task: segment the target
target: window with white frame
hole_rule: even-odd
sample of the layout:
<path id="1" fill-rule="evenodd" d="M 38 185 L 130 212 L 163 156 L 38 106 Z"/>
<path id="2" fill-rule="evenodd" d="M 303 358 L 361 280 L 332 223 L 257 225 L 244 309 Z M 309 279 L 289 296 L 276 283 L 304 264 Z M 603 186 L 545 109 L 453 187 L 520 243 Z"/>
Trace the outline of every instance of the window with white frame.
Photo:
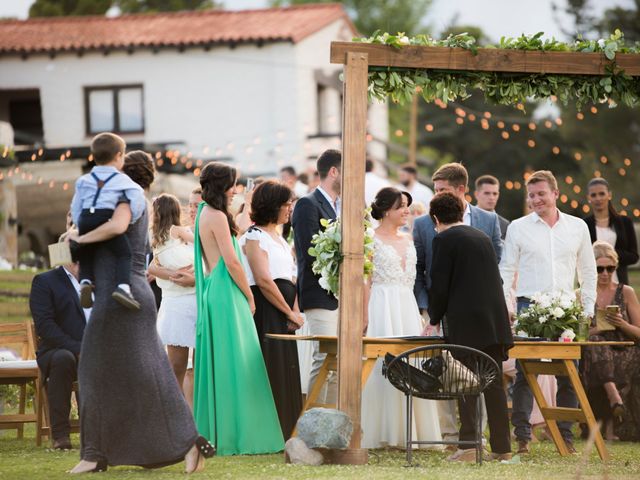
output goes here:
<path id="1" fill-rule="evenodd" d="M 107 86 L 85 87 L 85 103 L 86 133 L 90 135 L 106 131 L 117 133 L 144 133 L 144 112 L 143 85 L 123 85 L 121 86 Z"/>

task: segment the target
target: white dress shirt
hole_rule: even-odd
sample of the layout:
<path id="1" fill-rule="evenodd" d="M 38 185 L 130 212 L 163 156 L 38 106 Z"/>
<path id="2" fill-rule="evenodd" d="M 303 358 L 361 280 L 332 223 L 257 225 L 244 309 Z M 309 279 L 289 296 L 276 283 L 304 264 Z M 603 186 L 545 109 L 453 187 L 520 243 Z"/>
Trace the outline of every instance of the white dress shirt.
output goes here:
<path id="1" fill-rule="evenodd" d="M 465 208 L 463 216 L 463 221 L 464 225 L 471 226 L 471 213 L 470 204 L 467 202 L 465 202 Z"/>
<path id="2" fill-rule="evenodd" d="M 413 202 L 419 202 L 423 204 L 426 208 L 428 214 L 431 199 L 433 198 L 434 194 L 432 190 L 428 187 L 420 182 L 416 181 L 411 189 L 407 189 L 406 187 L 402 186 L 399 187 L 400 190 L 407 190 L 411 194 Z"/>
<path id="3" fill-rule="evenodd" d="M 341 199 L 340 197 L 336 197 L 335 203 L 334 201 L 329 195 L 322 187 L 318 186 L 317 188 L 320 192 L 326 199 L 332 207 L 333 208 L 337 218 L 341 217 L 340 216 L 341 206 Z"/>
<path id="4" fill-rule="evenodd" d="M 580 294 L 583 307 L 586 315 L 593 315 L 596 295 L 597 276 L 595 259 L 587 226 L 583 220 L 558 211 L 559 219 L 552 228 L 534 212 L 511 223 L 507 232 L 500 268 L 505 297 L 509 306 L 513 301 L 511 288 L 516 272 L 518 276 L 515 291 L 516 297 L 530 297 L 537 293 L 574 292 L 576 273 L 580 287 Z"/>
<path id="5" fill-rule="evenodd" d="M 63 268 L 67 275 L 78 295 L 79 297 L 80 295 L 80 285 L 78 281 L 74 275 L 68 270 L 64 267 Z M 87 322 L 90 318 L 92 308 L 83 308 L 85 319 Z"/>

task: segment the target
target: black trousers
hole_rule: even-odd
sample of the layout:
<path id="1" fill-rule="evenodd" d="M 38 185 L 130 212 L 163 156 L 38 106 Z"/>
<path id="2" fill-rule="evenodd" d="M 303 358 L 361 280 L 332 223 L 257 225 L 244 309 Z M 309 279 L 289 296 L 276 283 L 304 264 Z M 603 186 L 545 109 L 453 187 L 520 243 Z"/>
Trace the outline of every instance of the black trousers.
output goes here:
<path id="1" fill-rule="evenodd" d="M 492 452 L 500 454 L 511 452 L 511 448 L 507 402 L 502 383 L 502 363 L 505 349 L 501 346 L 491 346 L 481 350 L 495 360 L 498 365 L 498 378 L 484 391 L 484 395 L 488 419 L 488 424 L 490 432 L 490 443 Z M 476 437 L 477 413 L 476 407 L 477 395 L 468 395 L 458 401 L 461 424 L 459 435 L 459 441 L 473 441 Z M 463 358 L 458 359 L 469 368 L 473 370 L 473 366 Z"/>
<path id="2" fill-rule="evenodd" d="M 49 415 L 51 426 L 51 437 L 54 441 L 69 436 L 70 432 L 70 423 L 69 419 L 71 407 L 72 384 L 77 378 L 77 357 L 71 352 L 65 349 L 55 349 L 44 353 L 37 361 L 45 379 L 46 390 L 49 407 Z M 78 402 L 81 400 L 77 397 Z"/>
<path id="3" fill-rule="evenodd" d="M 89 280 L 94 283 L 94 275 L 93 266 L 94 256 L 99 246 L 104 246 L 108 248 L 116 258 L 116 280 L 117 284 L 126 284 L 130 285 L 130 278 L 132 259 L 131 248 L 128 239 L 126 235 L 119 235 L 106 241 L 97 243 L 83 244 L 78 252 L 78 258 L 80 266 L 80 280 Z M 81 213 L 79 220 L 78 228 L 81 235 L 95 229 L 110 220 L 114 211 L 111 209 L 96 209 L 92 214 L 89 209 L 84 209 Z"/>

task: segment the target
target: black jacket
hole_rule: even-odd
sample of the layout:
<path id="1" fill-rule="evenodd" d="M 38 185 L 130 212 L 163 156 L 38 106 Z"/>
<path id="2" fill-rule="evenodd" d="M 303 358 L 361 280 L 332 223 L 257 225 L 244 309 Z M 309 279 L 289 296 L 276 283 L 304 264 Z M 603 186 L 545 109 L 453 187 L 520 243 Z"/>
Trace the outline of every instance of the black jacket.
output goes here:
<path id="1" fill-rule="evenodd" d="M 496 256 L 490 239 L 485 233 L 466 225 L 452 227 L 436 236 L 433 241 L 433 260 L 431 268 L 431 286 L 429 290 L 429 312 L 431 324 L 436 325 L 442 321 L 445 339 L 449 343 L 467 346 L 478 349 L 484 349 L 491 346 L 502 346 L 505 350 L 513 346 L 513 339 Z"/>
<path id="2" fill-rule="evenodd" d="M 37 354 L 38 363 L 41 369 L 46 372 L 48 368 L 49 353 L 57 349 L 66 349 L 78 356 L 80 352 L 81 344 L 86 322 L 83 310 L 80 305 L 78 294 L 63 268 L 58 268 L 36 275 L 32 282 L 29 300 L 30 310 L 35 323 L 36 333 L 40 339 Z"/>
<path id="3" fill-rule="evenodd" d="M 311 193 L 301 198 L 297 202 L 292 215 L 292 222 L 298 274 L 297 281 L 299 306 L 301 310 L 318 308 L 330 310 L 335 310 L 339 306 L 336 298 L 325 290 L 319 285 L 319 277 L 312 272 L 313 257 L 308 254 L 308 250 L 311 246 L 311 239 L 322 227 L 319 221 L 323 218 L 335 220 L 336 216 L 332 207 L 320 191 L 316 189 Z"/>
<path id="4" fill-rule="evenodd" d="M 629 285 L 627 267 L 636 263 L 639 258 L 637 241 L 633 224 L 630 218 L 620 215 L 615 217 L 610 217 L 611 225 L 616 233 L 617 238 L 616 240 L 615 249 L 619 257 L 619 265 L 617 270 L 618 280 L 622 283 Z M 584 219 L 587 224 L 592 242 L 597 241 L 596 232 L 595 217 L 592 214 Z"/>

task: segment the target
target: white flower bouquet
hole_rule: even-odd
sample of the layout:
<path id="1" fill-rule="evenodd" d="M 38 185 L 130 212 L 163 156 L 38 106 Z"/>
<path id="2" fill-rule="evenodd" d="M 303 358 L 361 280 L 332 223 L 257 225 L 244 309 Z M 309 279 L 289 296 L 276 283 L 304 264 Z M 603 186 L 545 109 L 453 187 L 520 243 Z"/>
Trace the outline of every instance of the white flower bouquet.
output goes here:
<path id="1" fill-rule="evenodd" d="M 325 228 L 313 236 L 311 242 L 312 246 L 308 251 L 309 255 L 315 258 L 311 269 L 315 274 L 320 275 L 319 283 L 321 287 L 331 293 L 337 298 L 339 297 L 339 273 L 343 258 L 340 249 L 342 239 L 340 218 L 334 221 L 321 219 L 321 225 Z M 364 269 L 363 274 L 366 281 L 373 271 L 373 238 L 374 232 L 368 219 L 369 209 L 366 209 L 363 223 L 365 228 L 364 243 Z"/>
<path id="2" fill-rule="evenodd" d="M 565 292 L 556 293 L 538 293 L 531 297 L 532 302 L 530 306 L 519 313 L 514 324 L 516 334 L 525 337 L 541 337 L 563 341 L 572 341 L 578 332 L 580 324 L 583 320 L 584 314 L 582 306 L 576 299 L 574 294 Z"/>

